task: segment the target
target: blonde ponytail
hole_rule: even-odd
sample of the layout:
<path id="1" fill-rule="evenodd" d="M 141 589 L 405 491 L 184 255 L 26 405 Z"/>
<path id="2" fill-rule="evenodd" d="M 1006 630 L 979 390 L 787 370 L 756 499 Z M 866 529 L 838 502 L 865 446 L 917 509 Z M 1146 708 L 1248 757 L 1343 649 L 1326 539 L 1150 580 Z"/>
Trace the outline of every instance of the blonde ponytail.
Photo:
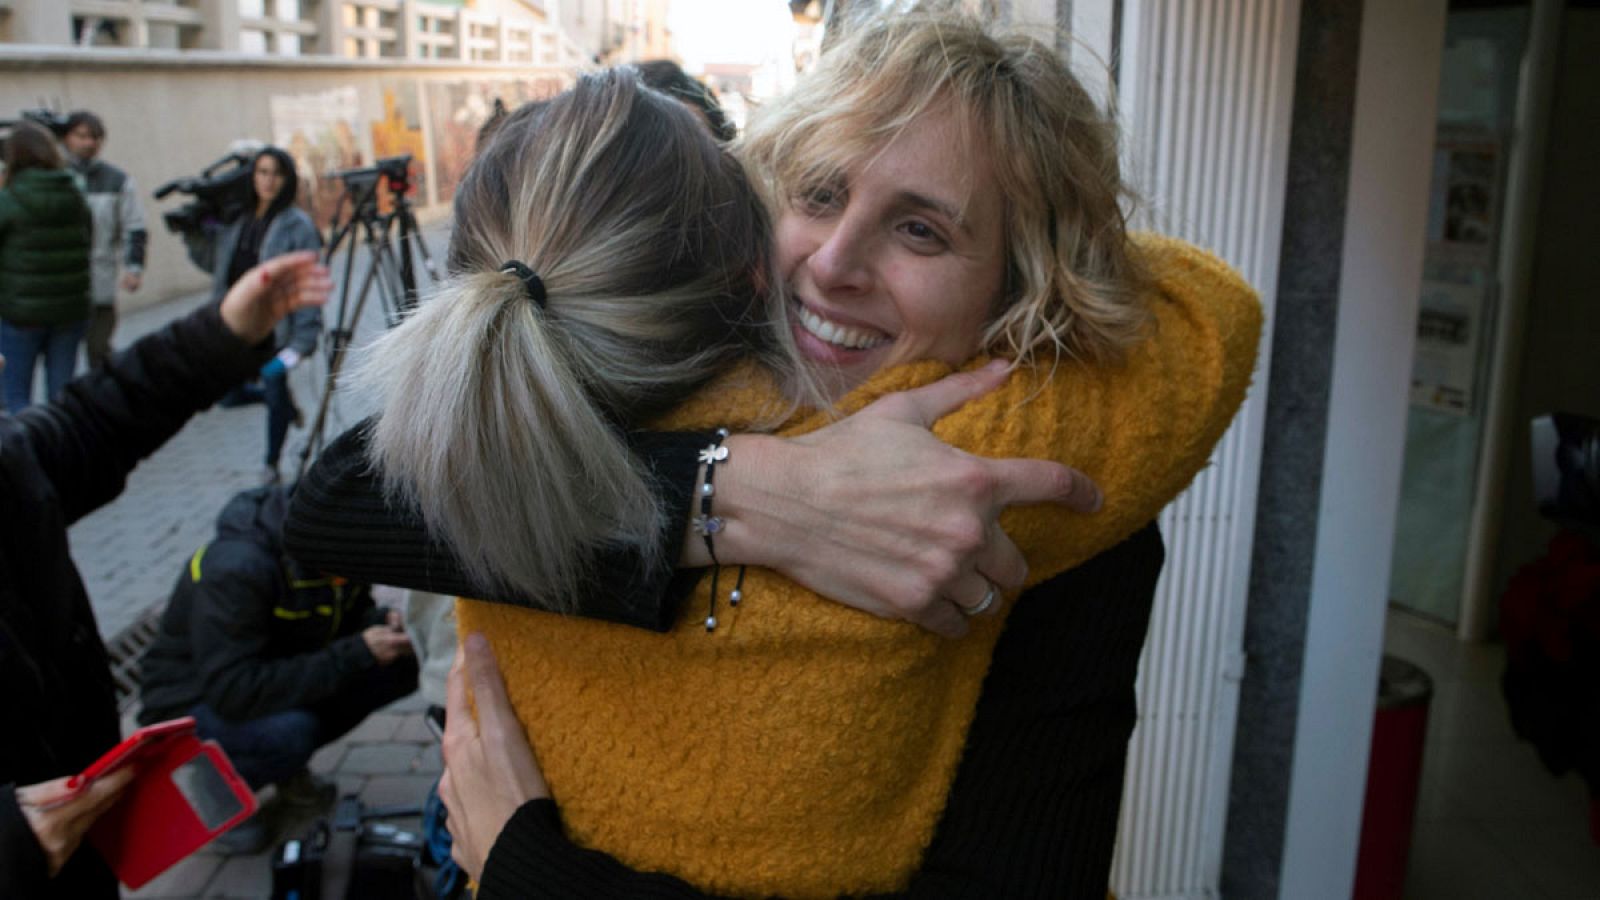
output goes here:
<path id="1" fill-rule="evenodd" d="M 599 546 L 630 546 L 658 566 L 663 518 L 647 469 L 628 452 L 623 430 L 665 411 L 737 360 L 753 356 L 783 375 L 781 299 L 766 293 L 770 227 L 745 173 L 686 108 L 638 85 L 629 71 L 584 77 L 574 89 L 546 103 L 523 107 L 501 124 L 458 188 L 450 258 L 453 274 L 412 318 L 371 345 L 351 380 L 379 401 L 369 450 L 393 499 L 418 509 L 431 532 L 449 545 L 476 578 L 546 609 L 569 610 Z M 547 294 L 543 307 L 533 301 L 518 274 L 499 270 L 514 259 L 538 273 Z"/>
<path id="2" fill-rule="evenodd" d="M 377 389 L 381 411 L 371 434 L 372 453 L 393 501 L 415 508 L 470 571 L 494 588 L 511 588 L 544 608 L 563 610 L 586 576 L 587 550 L 608 543 L 633 544 L 646 560 L 657 560 L 661 512 L 617 431 L 584 392 L 561 344 L 514 274 L 483 273 L 456 280 L 406 324 L 375 342 L 360 369 L 359 382 Z"/>

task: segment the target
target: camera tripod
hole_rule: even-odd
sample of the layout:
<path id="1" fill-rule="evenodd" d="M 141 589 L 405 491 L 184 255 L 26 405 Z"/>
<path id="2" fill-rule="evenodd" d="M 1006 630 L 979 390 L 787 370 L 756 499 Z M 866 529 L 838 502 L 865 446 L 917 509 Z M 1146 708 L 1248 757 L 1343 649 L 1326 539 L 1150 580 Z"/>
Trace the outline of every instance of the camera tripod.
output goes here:
<path id="1" fill-rule="evenodd" d="M 436 268 L 425 244 L 406 193 L 410 186 L 409 171 L 410 154 L 379 160 L 374 166 L 333 173 L 345 186 L 335 211 L 332 232 L 322 261 L 330 266 L 342 249 L 345 261 L 334 323 L 328 331 L 327 372 L 322 398 L 301 454 L 296 480 L 304 474 L 310 460 L 320 449 L 340 370 L 369 297 L 375 292 L 380 301 L 385 328 L 393 328 L 416 308 L 418 293 L 415 264 L 420 260 L 430 285 L 438 279 Z M 357 289 L 352 293 L 359 247 L 367 250 L 366 266 Z M 378 207 L 378 188 L 386 184 L 392 199 L 392 211 L 383 214 Z"/>

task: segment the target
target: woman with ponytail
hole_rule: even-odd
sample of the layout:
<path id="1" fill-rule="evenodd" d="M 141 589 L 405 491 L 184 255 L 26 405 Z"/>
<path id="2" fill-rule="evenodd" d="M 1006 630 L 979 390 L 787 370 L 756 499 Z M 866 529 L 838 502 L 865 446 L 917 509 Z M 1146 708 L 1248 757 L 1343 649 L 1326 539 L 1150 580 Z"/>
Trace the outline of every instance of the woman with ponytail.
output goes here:
<path id="1" fill-rule="evenodd" d="M 299 490 L 290 543 L 339 573 L 505 601 L 458 604 L 466 648 L 453 675 L 442 787 L 460 860 L 486 896 L 819 895 L 970 889 L 986 895 L 1103 896 L 1133 706 L 1132 681 L 1163 550 L 1150 520 L 1199 470 L 1245 394 L 1261 320 L 1253 292 L 1217 259 L 1178 242 L 1126 234 L 1113 129 L 1047 47 L 953 17 L 903 18 L 867 26 L 828 54 L 799 101 L 775 104 L 745 148 L 777 223 L 772 254 L 758 203 L 747 228 L 726 221 L 741 204 L 705 187 L 710 134 L 651 133 L 636 154 L 624 132 L 647 124 L 660 98 L 603 74 L 502 126 L 458 194 L 453 286 L 389 337 L 361 371 L 385 402 L 378 424 L 333 446 L 341 458 Z M 1107 491 L 1101 512 L 1093 488 L 1061 462 L 1082 466 Z M 371 506 L 372 484 L 382 483 L 400 513 Z M 672 578 L 667 562 L 710 569 Z"/>
<path id="2" fill-rule="evenodd" d="M 754 359 L 772 372 L 791 370 L 764 281 L 772 239 L 765 214 L 738 161 L 714 144 L 689 109 L 641 86 L 629 71 L 584 77 L 571 92 L 510 114 L 466 175 L 456 194 L 449 280 L 408 322 L 376 341 L 355 372 L 354 383 L 375 395 L 380 412 L 371 430 L 372 456 L 404 507 L 414 507 L 487 587 L 521 590 L 535 606 L 563 611 L 582 593 L 588 551 L 618 545 L 646 560 L 664 560 L 660 538 L 667 511 L 660 508 L 646 464 L 631 453 L 622 429 L 659 417 L 739 360 Z"/>

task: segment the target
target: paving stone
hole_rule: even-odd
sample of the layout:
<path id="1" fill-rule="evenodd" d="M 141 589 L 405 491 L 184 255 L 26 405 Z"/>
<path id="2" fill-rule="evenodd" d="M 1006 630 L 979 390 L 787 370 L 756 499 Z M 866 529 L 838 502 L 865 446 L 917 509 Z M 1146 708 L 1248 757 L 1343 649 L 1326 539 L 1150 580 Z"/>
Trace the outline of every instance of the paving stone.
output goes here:
<path id="1" fill-rule="evenodd" d="M 308 763 L 308 770 L 317 775 L 326 776 L 336 771 L 343 759 L 349 745 L 341 740 L 329 744 L 317 750 L 311 757 Z"/>
<path id="2" fill-rule="evenodd" d="M 352 745 L 340 769 L 341 774 L 372 775 L 410 774 L 423 770 L 418 746 L 410 744 L 391 744 Z"/>
<path id="3" fill-rule="evenodd" d="M 371 806 L 391 806 L 412 805 L 421 806 L 436 777 L 432 774 L 398 775 L 374 776 L 370 777 L 360 795 L 363 802 Z"/>
<path id="4" fill-rule="evenodd" d="M 403 718 L 399 727 L 394 734 L 394 741 L 424 744 L 435 742 L 437 739 L 421 713 L 410 713 Z"/>
<path id="5" fill-rule="evenodd" d="M 132 900 L 149 900 L 153 898 L 185 898 L 201 896 L 224 862 L 223 857 L 202 852 L 193 854 L 175 865 L 136 891 L 125 891 L 123 896 Z"/>
<path id="6" fill-rule="evenodd" d="M 368 780 L 368 776 L 345 773 L 339 773 L 335 779 L 338 786 L 338 793 L 340 797 L 350 794 L 359 794 L 363 791 Z"/>
<path id="7" fill-rule="evenodd" d="M 387 742 L 392 740 L 402 721 L 402 715 L 385 712 L 378 712 L 369 716 L 342 738 L 345 742 L 353 744 Z"/>
<path id="8" fill-rule="evenodd" d="M 437 773 L 443 771 L 443 767 L 441 747 L 435 742 L 424 749 L 418 761 L 418 771 Z"/>
<path id="9" fill-rule="evenodd" d="M 260 900 L 270 894 L 271 875 L 270 852 L 255 855 L 227 857 L 202 895 L 207 898 L 227 898 L 231 900 Z"/>
<path id="10" fill-rule="evenodd" d="M 406 714 L 407 713 L 419 713 L 425 710 L 428 705 L 426 699 L 420 691 L 413 692 L 395 701 L 383 708 L 383 712 Z"/>

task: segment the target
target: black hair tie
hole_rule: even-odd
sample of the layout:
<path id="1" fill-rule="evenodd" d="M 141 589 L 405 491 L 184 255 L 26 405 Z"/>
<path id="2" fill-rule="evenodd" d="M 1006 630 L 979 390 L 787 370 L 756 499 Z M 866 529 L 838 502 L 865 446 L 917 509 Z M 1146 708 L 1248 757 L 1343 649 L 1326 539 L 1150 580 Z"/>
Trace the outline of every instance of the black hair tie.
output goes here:
<path id="1" fill-rule="evenodd" d="M 539 276 L 527 265 L 517 260 L 512 260 L 504 263 L 499 271 L 513 273 L 522 281 L 525 291 L 530 299 L 542 310 L 547 309 L 547 296 L 544 284 Z"/>

